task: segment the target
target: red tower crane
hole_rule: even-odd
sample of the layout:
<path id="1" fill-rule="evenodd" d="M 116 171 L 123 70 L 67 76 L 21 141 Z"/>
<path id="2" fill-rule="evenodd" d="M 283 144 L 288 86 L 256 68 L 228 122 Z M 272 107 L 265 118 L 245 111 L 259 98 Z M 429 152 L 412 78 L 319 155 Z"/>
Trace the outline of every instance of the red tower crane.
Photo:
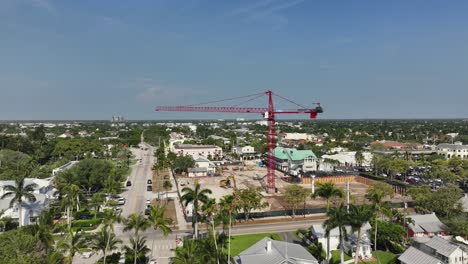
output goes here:
<path id="1" fill-rule="evenodd" d="M 238 97 L 192 105 L 184 106 L 157 106 L 155 110 L 160 111 L 194 112 L 212 112 L 235 113 L 253 113 L 262 114 L 264 118 L 268 121 L 267 142 L 267 148 L 268 152 L 267 161 L 267 191 L 271 193 L 275 192 L 275 159 L 274 150 L 276 146 L 276 138 L 275 117 L 279 114 L 308 114 L 311 119 L 316 118 L 317 114 L 323 112 L 323 110 L 319 103 L 312 103 L 317 106 L 313 108 L 308 108 L 294 102 L 269 90 L 262 93 Z M 296 105 L 300 109 L 286 110 L 275 110 L 273 102 L 273 96 L 277 97 Z M 268 97 L 268 108 L 254 107 L 240 107 L 240 105 L 251 101 L 265 95 Z M 220 106 L 199 106 L 208 104 L 220 102 L 248 98 L 248 100 L 230 107 Z"/>

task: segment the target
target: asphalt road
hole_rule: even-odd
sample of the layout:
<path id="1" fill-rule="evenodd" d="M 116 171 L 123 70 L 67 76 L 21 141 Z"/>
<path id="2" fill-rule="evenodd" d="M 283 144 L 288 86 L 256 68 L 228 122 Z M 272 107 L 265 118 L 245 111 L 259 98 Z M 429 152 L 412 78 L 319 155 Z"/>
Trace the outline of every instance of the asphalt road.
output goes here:
<path id="1" fill-rule="evenodd" d="M 133 167 L 130 175 L 128 179 L 133 184 L 128 188 L 120 195 L 126 199 L 126 202 L 122 208 L 122 216 L 127 217 L 133 213 L 144 213 L 146 199 L 147 185 L 147 180 L 152 178 L 152 174 L 151 167 L 154 163 L 154 159 L 153 155 L 154 151 L 153 147 L 145 143 L 139 144 L 144 148 L 148 148 L 145 150 L 135 148 L 131 149 L 133 154 L 137 160 L 141 159 L 141 161 L 137 161 L 137 163 L 131 167 Z"/>

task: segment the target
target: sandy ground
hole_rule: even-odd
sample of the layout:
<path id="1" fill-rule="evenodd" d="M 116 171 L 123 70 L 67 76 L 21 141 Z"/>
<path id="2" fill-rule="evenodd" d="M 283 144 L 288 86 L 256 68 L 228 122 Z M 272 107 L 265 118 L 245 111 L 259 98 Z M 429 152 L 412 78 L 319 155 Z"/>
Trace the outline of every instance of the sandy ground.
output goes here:
<path id="1" fill-rule="evenodd" d="M 190 178 L 186 177 L 179 177 L 179 183 L 180 187 L 191 186 L 197 181 L 202 185 L 202 188 L 210 189 L 212 192 L 212 197 L 219 201 L 223 196 L 232 194 L 233 189 L 220 187 L 219 182 L 221 180 L 226 179 L 227 176 L 234 175 L 238 189 L 242 189 L 250 187 L 261 187 L 261 180 L 267 173 L 266 167 L 250 166 L 245 166 L 243 171 L 239 170 L 232 170 L 233 167 L 228 167 L 229 169 L 223 171 L 223 176 L 213 177 Z M 275 194 L 269 194 L 262 192 L 265 197 L 265 201 L 270 205 L 267 211 L 284 209 L 289 207 L 281 194 L 289 183 L 281 179 L 282 173 L 277 171 L 276 173 L 277 177 L 275 182 L 279 192 Z M 365 197 L 366 192 L 369 187 L 368 185 L 356 182 L 350 182 L 350 202 L 354 204 L 368 203 Z M 308 198 L 306 202 L 306 207 L 311 208 L 321 208 L 325 207 L 325 200 L 318 198 L 316 199 Z M 337 183 L 336 186 L 346 192 L 346 183 Z M 403 198 L 397 195 L 392 200 L 392 202 L 402 202 Z M 346 201 L 346 196 L 342 200 L 338 198 L 333 200 L 333 204 L 337 204 L 342 201 Z M 311 184 L 300 184 L 305 188 L 311 190 Z"/>

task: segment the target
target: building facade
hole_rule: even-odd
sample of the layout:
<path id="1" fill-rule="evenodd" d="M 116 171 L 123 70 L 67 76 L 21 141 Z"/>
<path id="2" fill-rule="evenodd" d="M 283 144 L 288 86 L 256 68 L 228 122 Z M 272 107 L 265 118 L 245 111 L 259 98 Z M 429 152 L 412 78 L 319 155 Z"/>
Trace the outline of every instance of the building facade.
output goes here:
<path id="1" fill-rule="evenodd" d="M 223 152 L 221 148 L 217 146 L 213 145 L 197 145 L 185 144 L 182 144 L 178 145 L 174 145 L 172 149 L 172 152 L 180 156 L 181 155 L 189 155 L 193 157 L 201 156 L 206 158 L 219 159 L 223 157 Z"/>
<path id="2" fill-rule="evenodd" d="M 468 145 L 463 145 L 462 142 L 456 142 L 453 144 L 439 144 L 436 149 L 437 153 L 437 154 L 442 155 L 447 158 L 451 158 L 456 157 L 464 159 L 468 158 Z"/>
<path id="3" fill-rule="evenodd" d="M 55 195 L 56 190 L 52 183 L 52 179 L 46 179 L 26 178 L 24 184 L 26 186 L 32 184 L 36 184 L 36 186 L 33 193 L 37 201 L 23 201 L 21 207 L 22 213 L 22 217 L 20 220 L 20 205 L 15 202 L 11 208 L 10 204 L 12 197 L 5 198 L 0 200 L 0 211 L 5 210 L 3 217 L 9 217 L 16 221 L 22 225 L 28 225 L 35 224 L 38 218 L 42 211 L 46 209 L 52 200 L 55 199 Z M 15 186 L 15 181 L 0 181 L 0 196 L 6 193 L 3 186 L 11 185 Z"/>
<path id="4" fill-rule="evenodd" d="M 314 153 L 310 150 L 298 150 L 294 148 L 289 148 L 277 147 L 274 149 L 275 161 L 275 165 L 276 169 L 287 173 L 291 173 L 296 172 L 300 170 L 304 172 L 316 171 L 317 165 L 318 160 Z"/>

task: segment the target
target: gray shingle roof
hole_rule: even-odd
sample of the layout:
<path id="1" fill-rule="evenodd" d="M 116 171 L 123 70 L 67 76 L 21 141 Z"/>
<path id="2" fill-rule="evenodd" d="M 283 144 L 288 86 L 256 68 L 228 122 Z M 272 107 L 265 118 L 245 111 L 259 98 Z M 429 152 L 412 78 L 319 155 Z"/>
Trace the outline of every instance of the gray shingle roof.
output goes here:
<path id="1" fill-rule="evenodd" d="M 432 214 L 416 215 L 411 215 L 407 217 L 411 218 L 414 222 L 414 224 L 409 224 L 409 227 L 415 232 L 422 232 L 427 231 L 425 232 L 435 233 L 443 231 L 447 228 L 446 227 L 437 217 L 433 212 Z"/>
<path id="2" fill-rule="evenodd" d="M 443 263 L 436 258 L 429 255 L 418 249 L 413 247 L 409 247 L 398 259 L 401 263 L 410 264 L 440 264 Z"/>
<path id="3" fill-rule="evenodd" d="M 249 248 L 240 253 L 235 259 L 237 264 L 283 264 L 287 263 L 294 264 L 318 264 L 318 261 L 304 248 L 300 245 L 281 241 L 276 241 L 269 238 L 264 238 Z M 267 252 L 267 241 L 271 241 L 271 250 Z"/>
<path id="4" fill-rule="evenodd" d="M 450 144 L 442 143 L 444 144 L 440 144 L 436 147 L 440 149 L 443 148 L 445 148 L 453 150 L 459 150 L 468 149 L 468 145 L 451 144 Z"/>
<path id="5" fill-rule="evenodd" d="M 435 236 L 425 244 L 425 245 L 436 250 L 438 253 L 444 256 L 449 257 L 459 246 L 452 243 L 442 238 Z"/>

